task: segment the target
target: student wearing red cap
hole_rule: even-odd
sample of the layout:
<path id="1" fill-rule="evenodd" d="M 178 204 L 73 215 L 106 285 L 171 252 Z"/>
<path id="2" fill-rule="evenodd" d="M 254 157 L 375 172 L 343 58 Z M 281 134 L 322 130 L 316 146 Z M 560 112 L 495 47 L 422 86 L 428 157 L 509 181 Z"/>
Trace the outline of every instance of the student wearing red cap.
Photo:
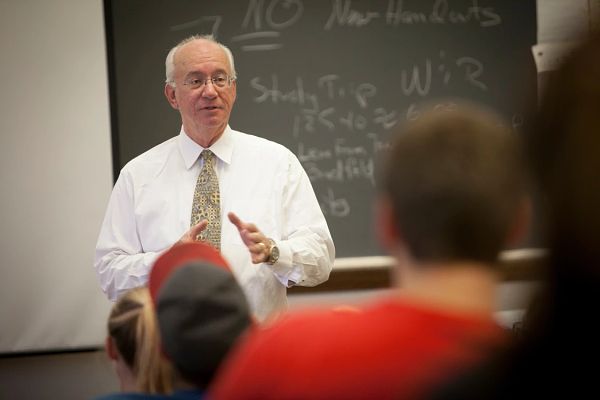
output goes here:
<path id="1" fill-rule="evenodd" d="M 145 343 L 145 345 L 154 345 L 172 364 L 174 376 L 171 394 L 139 393 L 144 388 L 138 388 L 138 393 L 122 393 L 102 397 L 101 400 L 138 399 L 197 399 L 202 398 L 218 367 L 231 348 L 252 324 L 252 318 L 244 293 L 232 273 L 228 264 L 218 251 L 208 245 L 198 242 L 175 245 L 158 258 L 151 271 L 149 279 L 148 291 L 153 305 L 161 343 Z M 137 347 L 144 347 L 143 343 L 137 343 Z"/>

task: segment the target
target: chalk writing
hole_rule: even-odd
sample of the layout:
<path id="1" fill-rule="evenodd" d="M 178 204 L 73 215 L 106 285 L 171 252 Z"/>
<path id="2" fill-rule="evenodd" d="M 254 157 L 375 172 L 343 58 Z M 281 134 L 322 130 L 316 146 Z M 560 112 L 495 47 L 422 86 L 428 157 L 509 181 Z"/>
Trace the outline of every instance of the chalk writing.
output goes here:
<path id="1" fill-rule="evenodd" d="M 430 92 L 432 76 L 431 69 L 431 61 L 427 59 L 424 64 L 424 73 L 418 65 L 413 65 L 411 72 L 405 69 L 401 70 L 401 89 L 405 95 L 409 96 L 413 94 L 416 89 L 417 94 L 421 96 L 425 96 Z"/>
<path id="2" fill-rule="evenodd" d="M 488 91 L 488 86 L 482 81 L 483 77 L 484 67 L 482 62 L 473 57 L 467 56 L 462 56 L 449 63 L 446 60 L 446 52 L 440 51 L 437 60 L 437 71 L 440 75 L 434 75 L 433 62 L 433 58 L 427 58 L 421 63 L 413 64 L 412 67 L 400 69 L 401 87 L 402 92 L 407 96 L 415 94 L 419 96 L 424 97 L 430 93 L 434 79 L 441 79 L 440 86 L 447 86 L 454 77 L 463 81 L 483 91 Z"/>
<path id="3" fill-rule="evenodd" d="M 301 141 L 298 145 L 296 154 L 297 154 L 299 161 L 303 163 L 308 162 L 312 162 L 329 159 L 333 158 L 333 152 L 327 149 L 320 149 L 316 147 L 306 147 Z"/>
<path id="4" fill-rule="evenodd" d="M 259 32 L 254 32 L 233 36 L 231 39 L 232 42 L 237 42 L 249 40 L 268 38 L 280 38 L 280 32 L 274 31 L 261 31 Z M 279 43 L 264 43 L 262 44 L 243 44 L 240 48 L 244 51 L 252 51 L 271 50 L 275 50 L 284 46 Z"/>
<path id="5" fill-rule="evenodd" d="M 349 215 L 351 210 L 350 203 L 346 198 L 340 197 L 336 197 L 333 191 L 334 190 L 328 187 L 324 195 L 320 196 L 320 205 L 323 212 L 325 216 L 340 217 L 345 217 Z"/>
<path id="6" fill-rule="evenodd" d="M 265 0 L 250 0 L 246 14 L 242 23 L 242 28 L 247 28 L 251 21 L 254 25 L 254 29 L 258 30 L 262 29 L 263 21 L 263 14 L 266 24 L 273 29 L 282 29 L 290 27 L 301 18 L 304 8 L 302 1 L 298 0 L 270 0 L 265 12 L 264 7 Z"/>
<path id="7" fill-rule="evenodd" d="M 272 74 L 268 83 L 263 80 L 259 77 L 252 78 L 250 81 L 251 88 L 261 93 L 252 99 L 257 103 L 261 103 L 269 101 L 275 104 L 280 103 L 287 103 L 296 104 L 309 107 L 314 110 L 318 110 L 319 108 L 317 94 L 306 92 L 304 89 L 304 83 L 302 77 L 296 77 L 294 86 L 291 90 L 283 91 L 279 89 L 279 79 L 276 74 Z"/>
<path id="8" fill-rule="evenodd" d="M 346 140 L 342 138 L 338 138 L 335 142 L 334 147 L 334 152 L 336 156 L 366 156 L 369 154 L 363 146 L 358 146 L 354 145 L 350 146 L 345 144 Z"/>
<path id="9" fill-rule="evenodd" d="M 387 111 L 384 107 L 379 107 L 374 110 L 375 116 L 373 120 L 374 123 L 380 125 L 382 129 L 388 130 L 395 126 L 397 122 L 397 111 Z"/>
<path id="10" fill-rule="evenodd" d="M 215 37 L 218 37 L 218 30 L 222 20 L 222 16 L 204 16 L 197 19 L 183 23 L 172 26 L 170 28 L 171 31 L 179 31 L 193 29 L 198 32 L 202 32 L 211 34 Z M 207 26 L 208 29 L 203 28 L 203 26 Z"/>
<path id="11" fill-rule="evenodd" d="M 473 85 L 483 90 L 487 90 L 487 85 L 486 85 L 478 79 L 483 73 L 483 66 L 481 62 L 474 58 L 470 57 L 462 57 L 456 60 L 456 65 L 460 67 L 465 66 L 465 72 L 464 79 Z"/>
<path id="12" fill-rule="evenodd" d="M 242 28 L 247 29 L 249 26 L 256 31 L 245 34 L 237 35 L 231 38 L 232 41 L 244 42 L 248 40 L 259 40 L 267 38 L 273 39 L 281 37 L 279 31 L 290 27 L 296 23 L 302 16 L 304 8 L 302 1 L 298 0 L 270 0 L 265 10 L 265 0 L 250 0 L 242 24 Z M 242 44 L 241 51 L 258 51 L 277 50 L 283 47 L 283 43 L 272 43 Z M 263 30 L 263 25 L 265 25 L 272 30 Z"/>
<path id="13" fill-rule="evenodd" d="M 260 77 L 255 77 L 250 80 L 250 86 L 260 93 L 252 99 L 257 103 L 262 103 L 270 100 L 273 104 L 282 103 L 287 103 L 296 104 L 309 107 L 313 110 L 318 110 L 319 106 L 318 93 L 306 91 L 304 81 L 302 77 L 296 77 L 294 83 L 294 87 L 289 90 L 281 90 L 278 75 L 272 74 L 268 82 Z M 324 90 L 329 100 L 348 97 L 352 99 L 362 108 L 367 108 L 369 105 L 369 100 L 377 94 L 377 88 L 373 84 L 365 82 L 357 84 L 353 82 L 348 83 L 345 85 L 339 85 L 339 76 L 333 74 L 329 74 L 318 78 L 317 85 L 320 89 Z"/>
<path id="14" fill-rule="evenodd" d="M 381 152 L 386 152 L 390 149 L 391 145 L 388 141 L 385 141 L 380 139 L 378 134 L 370 132 L 366 136 L 371 140 L 372 146 L 372 152 L 375 156 L 376 155 Z"/>
<path id="15" fill-rule="evenodd" d="M 333 166 L 327 166 L 311 162 L 303 163 L 304 167 L 308 175 L 312 182 L 326 181 L 339 183 L 362 179 L 367 179 L 374 187 L 375 183 L 374 162 L 372 158 L 349 157 L 336 160 Z"/>
<path id="16" fill-rule="evenodd" d="M 352 0 L 333 0 L 333 9 L 324 27 L 325 30 L 330 30 L 333 26 L 335 24 L 342 26 L 360 27 L 369 24 L 372 20 L 381 17 L 380 13 L 371 11 L 363 12 L 351 9 Z"/>
<path id="17" fill-rule="evenodd" d="M 328 95 L 329 99 L 342 98 L 348 96 L 352 96 L 361 107 L 365 109 L 368 105 L 369 98 L 374 97 L 377 92 L 377 88 L 373 85 L 369 83 L 361 83 L 355 86 L 355 83 L 351 82 L 346 86 L 344 85 L 339 85 L 339 76 L 335 74 L 329 74 L 318 78 L 318 84 L 319 88 L 324 88 Z"/>
<path id="18" fill-rule="evenodd" d="M 474 24 L 482 28 L 496 27 L 502 23 L 502 18 L 493 7 L 484 7 L 479 5 L 479 0 L 471 0 L 469 5 L 464 9 L 452 9 L 448 0 L 435 0 L 429 10 L 425 11 L 410 10 L 404 7 L 404 0 L 389 0 L 385 11 L 373 10 L 359 10 L 353 7 L 352 0 L 333 0 L 331 12 L 324 25 L 324 30 L 331 30 L 334 26 L 360 28 L 379 20 L 390 26 L 424 24 Z"/>
<path id="19" fill-rule="evenodd" d="M 303 133 L 312 134 L 320 132 L 321 129 L 336 134 L 343 132 L 352 133 L 358 133 L 370 131 L 374 129 L 380 130 L 390 130 L 395 126 L 398 120 L 398 112 L 394 111 L 386 112 L 384 108 L 379 107 L 374 110 L 363 113 L 351 110 L 343 111 L 339 111 L 332 107 L 328 107 L 322 110 L 301 109 L 293 118 L 292 129 L 294 137 L 298 138 Z"/>
<path id="20" fill-rule="evenodd" d="M 436 0 L 433 4 L 432 8 L 430 12 L 415 11 L 408 10 L 404 8 L 403 0 L 389 0 L 385 19 L 387 24 L 395 26 L 402 24 L 461 24 L 474 23 L 483 28 L 487 28 L 499 25 L 502 21 L 501 16 L 495 11 L 493 7 L 481 7 L 478 0 L 472 0 L 466 10 L 451 10 L 448 0 Z"/>
<path id="21" fill-rule="evenodd" d="M 406 114 L 406 121 L 414 121 L 420 118 L 422 112 L 419 109 L 418 105 L 412 102 L 407 109 Z M 451 110 L 456 108 L 456 103 L 452 102 L 446 102 L 442 103 L 431 105 L 431 107 L 437 110 Z"/>

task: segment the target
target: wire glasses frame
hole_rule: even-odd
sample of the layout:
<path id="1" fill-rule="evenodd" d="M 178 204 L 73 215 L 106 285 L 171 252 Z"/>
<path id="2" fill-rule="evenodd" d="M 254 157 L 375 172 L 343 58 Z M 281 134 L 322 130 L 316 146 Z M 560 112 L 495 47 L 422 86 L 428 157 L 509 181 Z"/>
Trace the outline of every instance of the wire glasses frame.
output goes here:
<path id="1" fill-rule="evenodd" d="M 214 77 L 204 79 L 196 78 L 189 78 L 184 81 L 183 85 L 187 86 L 191 89 L 195 89 L 204 88 L 210 81 L 214 87 L 221 89 L 231 86 L 231 82 L 235 81 L 236 77 L 231 77 L 227 75 L 219 75 Z"/>

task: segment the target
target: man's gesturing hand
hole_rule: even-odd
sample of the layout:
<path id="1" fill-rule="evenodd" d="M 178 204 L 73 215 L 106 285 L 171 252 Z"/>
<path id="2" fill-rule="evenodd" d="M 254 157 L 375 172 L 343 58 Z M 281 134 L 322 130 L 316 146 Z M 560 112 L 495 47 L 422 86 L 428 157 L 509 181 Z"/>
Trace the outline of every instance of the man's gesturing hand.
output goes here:
<path id="1" fill-rule="evenodd" d="M 247 223 L 242 221 L 237 215 L 229 211 L 228 216 L 229 220 L 236 226 L 240 234 L 241 239 L 248 248 L 250 252 L 251 257 L 254 264 L 265 262 L 269 258 L 270 246 L 270 240 L 252 223 Z"/>
<path id="2" fill-rule="evenodd" d="M 198 235 L 206 228 L 208 224 L 208 220 L 202 220 L 197 224 L 193 226 L 186 232 L 183 235 L 174 245 L 199 241 Z"/>

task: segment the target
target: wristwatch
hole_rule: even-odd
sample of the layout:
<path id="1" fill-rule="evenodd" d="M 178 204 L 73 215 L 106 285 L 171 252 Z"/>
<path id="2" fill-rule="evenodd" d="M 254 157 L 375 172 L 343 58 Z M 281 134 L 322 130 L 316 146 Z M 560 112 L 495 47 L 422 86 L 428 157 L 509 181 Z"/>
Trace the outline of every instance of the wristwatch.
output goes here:
<path id="1" fill-rule="evenodd" d="M 271 265 L 275 264 L 278 260 L 280 255 L 279 249 L 276 244 L 275 241 L 269 238 L 270 245 L 269 250 L 269 255 L 266 261 L 267 264 Z"/>

